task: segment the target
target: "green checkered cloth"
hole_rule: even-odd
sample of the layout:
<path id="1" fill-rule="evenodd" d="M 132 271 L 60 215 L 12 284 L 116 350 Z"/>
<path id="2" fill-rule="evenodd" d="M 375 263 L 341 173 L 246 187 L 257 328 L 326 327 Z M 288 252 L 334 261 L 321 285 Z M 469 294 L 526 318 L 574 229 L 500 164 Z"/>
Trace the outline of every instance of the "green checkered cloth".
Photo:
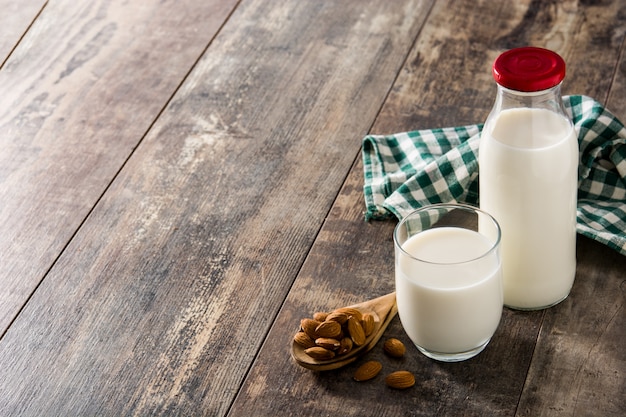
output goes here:
<path id="1" fill-rule="evenodd" d="M 482 128 L 481 124 L 475 125 L 414 131 L 390 135 L 368 135 L 363 140 L 364 190 L 366 209 L 366 219 L 382 219 L 394 215 L 399 219 L 416 208 L 429 204 L 449 202 L 461 202 L 478 205 L 478 149 L 480 132 Z M 579 140 L 580 155 L 577 218 L 577 232 L 600 242 L 626 255 L 626 127 L 598 102 L 586 96 L 573 95 L 563 97 L 566 111 L 573 121 Z"/>

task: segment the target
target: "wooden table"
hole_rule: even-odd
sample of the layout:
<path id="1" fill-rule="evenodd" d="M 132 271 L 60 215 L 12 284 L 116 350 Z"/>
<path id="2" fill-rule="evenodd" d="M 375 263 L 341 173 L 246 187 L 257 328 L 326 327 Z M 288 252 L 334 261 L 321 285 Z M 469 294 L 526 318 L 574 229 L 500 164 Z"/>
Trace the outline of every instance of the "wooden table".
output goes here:
<path id="1" fill-rule="evenodd" d="M 383 337 L 397 337 L 409 347 L 404 359 L 390 360 L 378 345 L 366 358 L 381 360 L 385 373 L 404 368 L 416 373 L 417 384 L 405 392 L 388 389 L 380 376 L 360 385 L 351 379 L 358 363 L 336 371 L 317 373 L 298 367 L 289 356 L 289 345 L 301 317 L 393 291 L 393 221 L 363 221 L 361 139 L 366 135 L 483 122 L 496 96 L 489 66 L 504 49 L 530 44 L 559 51 L 569 65 L 563 93 L 589 95 L 604 103 L 617 116 L 626 120 L 626 1 L 583 2 L 408 0 L 381 1 L 153 0 L 0 0 L 0 285 L 0 415 L 5 416 L 224 416 L 398 416 L 402 415 L 533 416 L 626 416 L 626 258 L 598 243 L 579 237 L 577 278 L 570 297 L 554 308 L 535 312 L 504 311 L 500 327 L 487 349 L 473 360 L 455 364 L 436 363 L 416 352 L 396 317 Z"/>

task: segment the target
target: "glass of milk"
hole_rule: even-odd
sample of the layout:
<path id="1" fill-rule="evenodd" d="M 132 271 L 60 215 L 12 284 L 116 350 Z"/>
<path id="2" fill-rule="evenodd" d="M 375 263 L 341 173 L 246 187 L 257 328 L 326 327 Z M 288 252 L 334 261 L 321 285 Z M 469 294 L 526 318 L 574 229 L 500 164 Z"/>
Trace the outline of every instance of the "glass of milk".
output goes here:
<path id="1" fill-rule="evenodd" d="M 471 206 L 459 204 L 436 204 L 415 210 L 400 221 L 394 230 L 396 298 L 400 320 L 407 334 L 421 352 L 429 357 L 440 361 L 455 362 L 472 358 L 485 348 L 498 327 L 503 309 L 503 289 L 500 256 L 500 228 L 496 220 L 489 214 Z"/>

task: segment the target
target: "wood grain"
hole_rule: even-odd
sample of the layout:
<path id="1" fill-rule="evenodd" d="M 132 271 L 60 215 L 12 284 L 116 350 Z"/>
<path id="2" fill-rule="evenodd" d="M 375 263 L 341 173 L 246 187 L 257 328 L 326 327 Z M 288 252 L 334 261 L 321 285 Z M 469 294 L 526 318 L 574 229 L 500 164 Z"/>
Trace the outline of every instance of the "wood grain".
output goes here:
<path id="1" fill-rule="evenodd" d="M 578 238 L 578 272 L 576 282 L 569 299 L 549 312 L 546 316 L 519 410 L 521 415 L 574 415 L 579 414 L 603 416 L 622 415 L 626 414 L 626 383 L 622 372 L 626 367 L 626 356 L 622 347 L 623 336 L 618 329 L 626 322 L 624 269 L 626 271 L 626 258 L 584 238 Z M 626 19 L 622 2 L 589 7 L 585 12 L 578 14 L 577 21 L 587 23 L 580 25 L 575 44 L 570 47 L 568 83 L 569 88 L 600 99 L 623 121 L 626 114 L 626 104 L 622 94 L 626 77 L 624 70 L 624 31 Z M 607 55 L 613 57 L 606 65 L 589 65 L 596 60 L 605 60 Z M 602 20 L 612 18 L 616 21 L 608 25 Z M 582 44 L 593 45 L 584 49 L 576 46 Z"/>
<path id="2" fill-rule="evenodd" d="M 44 276 L 122 166 L 208 44 L 236 2 L 206 2 L 200 7 L 193 1 L 173 3 L 150 1 L 134 4 L 116 0 L 87 2 L 59 1 L 49 3 L 0 72 L 0 202 L 0 251 L 3 267 L 0 271 L 0 335 L 4 331 Z"/>
<path id="3" fill-rule="evenodd" d="M 614 72 L 612 76 L 612 84 L 608 96 L 606 104 L 609 110 L 613 111 L 620 119 L 624 124 L 626 117 L 626 90 L 626 37 L 622 37 L 622 44 L 619 50 L 619 60 L 614 67 Z M 622 11 L 623 14 L 626 13 Z"/>
<path id="4" fill-rule="evenodd" d="M 579 236 L 577 254 L 578 266 L 575 284 L 568 299 L 546 312 L 524 392 L 519 407 L 520 415 L 544 416 L 557 415 L 618 416 L 626 414 L 626 379 L 623 372 L 626 368 L 626 351 L 624 347 L 623 331 L 626 318 L 626 257 L 610 250 L 598 243 Z"/>
<path id="5" fill-rule="evenodd" d="M 626 19 L 623 1 L 617 0 L 589 4 L 571 0 L 559 2 L 526 1 L 504 6 L 490 2 L 459 2 L 443 0 L 436 3 L 432 13 L 434 24 L 426 26 L 420 35 L 372 131 L 381 134 L 428 128 L 483 123 L 491 108 L 495 95 L 495 84 L 491 75 L 491 64 L 500 53 L 513 47 L 531 45 L 553 49 L 566 60 L 568 70 L 562 89 L 563 94 L 585 94 L 605 103 L 616 74 L 616 66 L 623 48 Z M 617 69 L 623 74 L 623 65 Z M 494 37 L 494 27 L 499 34 Z"/>
<path id="6" fill-rule="evenodd" d="M 360 361 L 336 372 L 312 373 L 289 360 L 286 347 L 302 316 L 393 291 L 393 247 L 391 235 L 395 221 L 363 223 L 362 164 L 357 161 L 344 185 L 230 413 L 234 415 L 288 413 L 298 409 L 298 415 L 477 415 L 573 415 L 577 414 L 622 415 L 624 404 L 624 356 L 619 348 L 624 322 L 624 257 L 584 238 L 579 241 L 579 262 L 577 282 L 570 298 L 550 311 L 521 312 L 505 309 L 500 327 L 487 349 L 480 356 L 461 364 L 440 364 L 424 358 L 411 345 L 398 320 L 391 324 L 385 337 L 399 337 L 409 348 L 405 359 L 394 362 L 375 349 L 363 360 L 376 359 L 384 363 L 381 375 L 399 369 L 411 369 L 418 377 L 414 391 L 398 392 L 387 389 L 381 380 L 358 384 L 351 378 Z M 603 99 L 609 92 L 612 77 L 607 69 L 614 68 L 621 54 L 624 16 L 617 12 L 621 2 L 608 2 L 601 7 L 570 2 L 551 3 L 517 2 L 512 8 L 509 2 L 437 2 L 371 131 L 381 133 L 483 122 L 493 102 L 494 86 L 490 73 L 491 62 L 503 49 L 528 44 L 554 48 L 569 61 L 570 74 L 564 90 L 574 93 L 583 93 Z M 610 43 L 598 42 L 596 36 L 609 26 L 614 32 Z M 597 48 L 592 55 L 605 64 L 590 67 L 587 50 Z M 602 381 L 606 395 L 595 392 L 593 381 Z M 580 338 L 593 325 L 599 325 L 586 341 Z M 577 384 L 579 396 L 572 397 L 571 383 Z M 591 323 L 581 324 L 592 309 Z M 624 114 L 626 108 L 616 105 L 617 114 Z M 494 27 L 501 29 L 501 35 L 494 39 Z M 608 306 L 599 309 L 596 302 Z M 623 82 L 618 73 L 616 83 Z M 567 371 L 564 379 L 559 370 Z"/>
<path id="7" fill-rule="evenodd" d="M 292 1 L 273 3 L 271 9 L 265 1 L 242 2 L 83 225 L 0 342 L 0 415 L 224 415 L 229 407 L 360 148 L 359 136 L 365 134 L 383 101 L 429 8 L 428 1 L 328 3 Z M 126 120 L 122 116 L 111 121 L 118 124 Z"/>
<path id="8" fill-rule="evenodd" d="M 13 0 L 0 0 L 0 69 L 6 60 L 11 52 L 16 46 L 20 40 L 45 6 L 47 2 L 46 0 L 25 0 L 17 2 Z"/>
<path id="9" fill-rule="evenodd" d="M 561 415 L 618 416 L 626 414 L 626 380 L 623 372 L 626 368 L 626 358 L 621 330 L 626 322 L 624 271 L 626 271 L 626 258 L 595 242 L 578 237 L 578 264 L 576 281 L 569 298 L 555 308 L 547 310 L 518 411 L 519 415 L 548 416 Z M 618 94 L 626 79 L 623 69 L 626 17 L 622 0 L 598 4 L 561 4 L 557 7 L 544 10 L 545 19 L 553 21 L 562 15 L 568 19 L 562 23 L 551 25 L 542 37 L 542 46 L 550 47 L 562 53 L 568 65 L 568 72 L 563 87 L 564 93 L 589 95 L 603 102 L 622 120 L 626 120 L 626 101 Z"/>
<path id="10" fill-rule="evenodd" d="M 397 316 L 380 341 L 393 337 L 401 339 L 407 348 L 406 356 L 400 360 L 387 357 L 383 352 L 381 344 L 360 360 L 339 370 L 317 373 L 301 368 L 291 360 L 287 348 L 301 318 L 310 316 L 314 311 L 325 311 L 383 294 L 394 289 L 392 232 L 396 222 L 388 221 L 367 223 L 363 221 L 362 164 L 358 162 L 347 179 L 288 297 L 230 414 L 235 415 L 271 415 L 273 410 L 285 414 L 296 411 L 303 416 L 336 415 L 349 416 L 430 415 L 439 413 L 454 415 L 510 415 L 514 413 L 532 355 L 543 312 L 521 313 L 505 310 L 501 324 L 491 343 L 482 354 L 472 360 L 457 364 L 436 363 L 419 354 L 404 331 Z M 409 391 L 393 391 L 386 387 L 383 379 L 387 373 L 405 368 L 415 373 L 417 385 Z M 351 378 L 354 372 L 365 360 L 379 360 L 384 367 L 377 379 L 358 384 Z"/>
<path id="11" fill-rule="evenodd" d="M 365 223 L 360 145 L 363 135 L 482 122 L 494 101 L 495 87 L 490 74 L 491 61 L 504 49 L 526 44 L 550 47 L 563 55 L 569 67 L 563 93 L 590 95 L 604 102 L 622 120 L 626 119 L 626 16 L 623 0 L 565 1 L 344 0 L 333 2 L 289 0 L 134 1 L 47 1 L 9 2 L 16 16 L 0 15 L 0 59 L 10 56 L 0 70 L 0 404 L 1 416 L 134 415 L 280 416 L 581 415 L 623 416 L 626 411 L 626 360 L 623 347 L 626 258 L 589 239 L 579 238 L 577 278 L 569 298 L 554 308 L 536 312 L 504 311 L 501 325 L 486 350 L 472 360 L 455 364 L 436 363 L 416 352 L 396 317 L 383 337 L 400 338 L 408 348 L 404 359 L 390 359 L 379 345 L 365 357 L 383 362 L 383 372 L 373 380 L 359 385 L 351 377 L 359 362 L 339 370 L 315 374 L 290 360 L 290 342 L 302 316 L 382 295 L 393 290 L 393 220 Z M 385 374 L 405 368 L 415 372 L 417 385 L 406 392 L 384 386 Z"/>

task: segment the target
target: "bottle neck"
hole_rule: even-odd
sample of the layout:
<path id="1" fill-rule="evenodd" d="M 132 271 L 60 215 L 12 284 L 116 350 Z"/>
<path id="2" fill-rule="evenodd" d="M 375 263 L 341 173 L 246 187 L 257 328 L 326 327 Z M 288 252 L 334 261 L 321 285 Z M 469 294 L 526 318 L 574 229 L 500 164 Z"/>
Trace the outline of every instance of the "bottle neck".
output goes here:
<path id="1" fill-rule="evenodd" d="M 499 111 L 514 108 L 540 108 L 547 109 L 562 115 L 565 115 L 561 94 L 561 83 L 551 88 L 544 90 L 532 92 L 523 92 L 509 89 L 497 84 L 497 94 L 494 109 Z"/>

